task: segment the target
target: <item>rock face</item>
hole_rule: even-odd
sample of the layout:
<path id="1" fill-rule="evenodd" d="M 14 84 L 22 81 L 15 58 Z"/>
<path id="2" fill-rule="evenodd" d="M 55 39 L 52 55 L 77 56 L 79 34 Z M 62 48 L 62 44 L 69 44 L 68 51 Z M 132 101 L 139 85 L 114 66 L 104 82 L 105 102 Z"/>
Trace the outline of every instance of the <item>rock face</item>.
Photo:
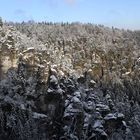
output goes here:
<path id="1" fill-rule="evenodd" d="M 12 66 L 17 67 L 18 58 L 19 53 L 23 54 L 23 59 L 28 63 L 29 67 L 34 67 L 39 65 L 44 67 L 44 77 L 48 78 L 48 72 L 50 67 L 54 68 L 59 75 L 75 75 L 79 77 L 84 73 L 85 73 L 87 77 L 90 77 L 89 81 L 90 81 L 91 86 L 94 86 L 94 81 L 100 83 L 100 84 L 113 82 L 115 84 L 122 84 L 123 81 L 131 77 L 131 79 L 139 74 L 139 55 L 140 57 L 139 44 L 140 44 L 138 39 L 139 35 L 139 32 L 135 32 L 127 31 L 116 29 L 110 29 L 106 27 L 94 25 L 89 25 L 77 23 L 69 24 L 46 24 L 28 23 L 18 24 L 18 23 L 11 26 L 2 25 L 0 34 L 1 38 L 0 45 L 1 43 L 1 54 L 3 54 L 1 65 L 3 66 L 2 70 L 3 70 L 5 74 L 7 70 Z"/>
<path id="2" fill-rule="evenodd" d="M 42 82 L 41 79 L 37 78 L 38 76 L 33 79 L 25 79 L 21 73 L 17 73 L 15 70 L 15 75 L 13 75 L 12 79 L 7 79 L 0 84 L 1 95 L 0 96 L 0 106 L 1 110 L 0 115 L 0 139 L 8 139 L 10 136 L 10 139 L 17 140 L 23 139 L 30 140 L 53 140 L 69 140 L 73 139 L 80 140 L 95 140 L 93 139 L 102 140 L 108 140 L 120 139 L 124 140 L 131 139 L 138 140 L 140 137 L 139 133 L 140 121 L 139 119 L 140 115 L 139 109 L 140 109 L 138 104 L 131 106 L 131 101 L 120 101 L 119 104 L 126 103 L 120 107 L 115 104 L 118 103 L 117 98 L 113 99 L 112 95 L 109 93 L 105 96 L 103 95 L 103 91 L 97 87 L 93 89 L 89 88 L 85 89 L 84 87 L 85 83 L 81 84 L 77 82 L 77 78 L 72 77 L 62 78 L 57 78 L 57 75 L 49 75 L 47 83 Z M 129 111 L 125 110 L 124 111 L 125 107 L 130 107 Z M 110 102 L 114 102 L 111 107 Z"/>
<path id="3" fill-rule="evenodd" d="M 28 23 L 10 25 L 4 24 L 0 21 L 0 139 L 21 140 L 106 140 L 140 140 L 140 82 L 139 47 L 138 32 L 123 31 L 116 29 L 110 29 L 102 26 L 79 24 L 44 24 L 30 23 L 31 30 L 28 29 Z"/>

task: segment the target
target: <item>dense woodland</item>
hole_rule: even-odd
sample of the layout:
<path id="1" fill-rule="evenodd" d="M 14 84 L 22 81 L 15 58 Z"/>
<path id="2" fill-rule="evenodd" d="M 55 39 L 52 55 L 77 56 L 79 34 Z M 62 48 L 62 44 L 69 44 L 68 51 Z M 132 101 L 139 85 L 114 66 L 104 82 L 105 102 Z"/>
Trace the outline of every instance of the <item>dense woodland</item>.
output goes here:
<path id="1" fill-rule="evenodd" d="M 19 23 L 3 22 L 0 19 L 0 139 L 11 140 L 140 140 L 140 31 L 133 31 L 106 27 L 102 25 L 76 23 L 57 23 L 45 22 L 37 23 L 33 21 Z"/>

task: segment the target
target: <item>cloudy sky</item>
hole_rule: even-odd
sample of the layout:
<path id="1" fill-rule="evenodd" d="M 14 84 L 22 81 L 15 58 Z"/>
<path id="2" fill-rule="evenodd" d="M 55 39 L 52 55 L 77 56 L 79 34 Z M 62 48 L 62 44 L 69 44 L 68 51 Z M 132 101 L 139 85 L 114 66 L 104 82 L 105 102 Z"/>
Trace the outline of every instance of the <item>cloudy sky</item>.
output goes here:
<path id="1" fill-rule="evenodd" d="M 103 24 L 107 26 L 114 26 L 119 28 L 132 29 L 140 29 L 140 0 L 1 0 L 0 7 L 0 15 L 4 20 L 11 21 L 19 21 L 17 22 L 24 21 L 32 20 L 39 21 L 43 21 L 62 22 L 60 21 L 67 22 L 75 22 L 77 21 L 85 23 L 89 22 L 92 23 L 99 24 Z"/>

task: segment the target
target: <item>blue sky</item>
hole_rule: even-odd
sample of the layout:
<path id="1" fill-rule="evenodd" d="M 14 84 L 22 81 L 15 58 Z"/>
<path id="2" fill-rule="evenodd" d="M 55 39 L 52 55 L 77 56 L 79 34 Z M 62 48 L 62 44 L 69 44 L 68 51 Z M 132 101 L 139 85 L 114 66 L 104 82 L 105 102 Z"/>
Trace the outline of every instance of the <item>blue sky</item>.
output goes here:
<path id="1" fill-rule="evenodd" d="M 0 15 L 4 20 L 11 21 L 26 21 L 30 20 L 41 21 L 66 22 L 74 22 L 78 21 L 84 23 L 89 22 L 97 24 L 103 24 L 107 26 L 112 26 L 120 28 L 130 29 L 134 30 L 135 29 L 140 29 L 140 0 L 1 0 L 0 3 Z"/>

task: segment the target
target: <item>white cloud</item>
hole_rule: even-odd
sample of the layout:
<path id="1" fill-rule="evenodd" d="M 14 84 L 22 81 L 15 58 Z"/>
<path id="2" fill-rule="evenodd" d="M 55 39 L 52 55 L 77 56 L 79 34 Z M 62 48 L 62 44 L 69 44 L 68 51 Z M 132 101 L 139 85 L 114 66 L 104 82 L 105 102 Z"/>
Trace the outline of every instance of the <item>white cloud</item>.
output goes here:
<path id="1" fill-rule="evenodd" d="M 74 4 L 76 1 L 77 0 L 64 0 L 69 4 Z"/>

